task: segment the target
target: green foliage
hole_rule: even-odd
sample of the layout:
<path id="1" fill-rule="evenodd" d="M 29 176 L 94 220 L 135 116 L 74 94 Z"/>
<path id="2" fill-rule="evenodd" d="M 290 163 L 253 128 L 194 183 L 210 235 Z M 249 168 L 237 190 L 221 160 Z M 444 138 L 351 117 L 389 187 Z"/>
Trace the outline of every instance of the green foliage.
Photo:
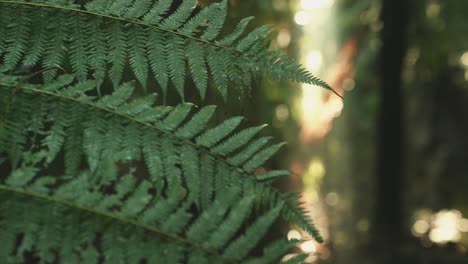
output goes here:
<path id="1" fill-rule="evenodd" d="M 164 94 L 170 86 L 175 88 L 183 101 L 184 95 L 186 74 L 191 76 L 202 99 L 206 95 L 209 75 L 213 78 L 220 94 L 226 99 L 228 84 L 241 90 L 249 88 L 251 77 L 264 73 L 271 78 L 308 83 L 331 89 L 326 83 L 308 73 L 298 64 L 282 52 L 269 50 L 265 40 L 271 32 L 270 27 L 264 25 L 243 36 L 247 25 L 251 18 L 243 19 L 231 34 L 223 37 L 221 33 L 227 10 L 227 0 L 212 4 L 196 13 L 192 10 L 197 1 L 183 1 L 174 12 L 170 13 L 171 1 L 127 1 L 123 0 L 105 1 L 98 0 L 88 1 L 59 1 L 46 0 L 24 1 L 0 1 L 2 25 L 10 25 L 4 30 L 0 31 L 0 39 L 5 39 L 0 47 L 0 53 L 5 57 L 4 64 L 9 69 L 13 69 L 20 64 L 50 67 L 70 65 L 72 71 L 80 81 L 92 75 L 100 84 L 108 76 L 116 87 L 122 81 L 124 70 L 127 64 L 131 69 L 134 77 L 146 88 L 149 75 L 155 78 Z M 57 70 L 44 71 L 44 80 L 50 83 L 57 74 Z"/>
<path id="2" fill-rule="evenodd" d="M 271 138 L 256 136 L 264 126 L 246 127 L 242 117 L 231 117 L 215 125 L 211 120 L 216 113 L 216 106 L 200 107 L 184 102 L 174 106 L 157 105 L 157 94 L 143 91 L 138 87 L 147 88 L 154 78 L 165 95 L 173 87 L 183 99 L 187 76 L 191 77 L 201 97 L 205 95 L 211 79 L 225 99 L 229 85 L 249 87 L 248 77 L 261 72 L 273 78 L 313 83 L 330 88 L 283 54 L 269 50 L 265 43 L 270 31 L 269 27 L 261 27 L 243 36 L 250 17 L 241 21 L 233 33 L 224 37 L 220 35 L 226 15 L 227 1 L 213 4 L 194 14 L 193 9 L 196 1 L 184 1 L 174 9 L 172 1 L 133 0 L 55 1 L 0 1 L 0 60 L 0 183 L 0 258 L 8 263 L 28 262 L 57 263 L 206 263 L 271 263 L 279 260 L 297 241 L 277 240 L 258 251 L 259 244 L 279 216 L 303 228 L 318 241 L 322 239 L 302 208 L 297 195 L 278 192 L 269 184 L 278 177 L 288 175 L 288 171 L 272 171 L 258 176 L 254 172 L 276 153 L 283 144 L 270 144 Z M 131 78 L 124 74 L 126 66 L 130 68 Z M 108 81 L 113 83 L 113 88 L 108 90 Z M 73 74 L 58 74 L 68 70 Z"/>

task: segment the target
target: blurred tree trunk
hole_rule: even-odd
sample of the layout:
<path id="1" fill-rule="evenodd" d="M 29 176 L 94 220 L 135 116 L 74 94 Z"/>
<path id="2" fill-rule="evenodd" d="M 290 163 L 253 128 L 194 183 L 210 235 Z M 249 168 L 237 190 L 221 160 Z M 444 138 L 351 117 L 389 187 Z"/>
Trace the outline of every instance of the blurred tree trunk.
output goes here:
<path id="1" fill-rule="evenodd" d="M 405 143 L 403 110 L 402 71 L 403 61 L 407 48 L 407 40 L 409 5 L 407 0 L 383 0 L 381 14 L 381 20 L 384 26 L 381 32 L 382 47 L 380 57 L 380 100 L 377 139 L 377 157 L 376 192 L 371 244 L 375 249 L 375 263 L 383 264 L 398 263 L 404 263 L 398 249 L 400 245 L 404 244 L 406 232 L 404 220 L 405 219 L 402 199 L 405 173 L 405 153 L 404 149 Z"/>

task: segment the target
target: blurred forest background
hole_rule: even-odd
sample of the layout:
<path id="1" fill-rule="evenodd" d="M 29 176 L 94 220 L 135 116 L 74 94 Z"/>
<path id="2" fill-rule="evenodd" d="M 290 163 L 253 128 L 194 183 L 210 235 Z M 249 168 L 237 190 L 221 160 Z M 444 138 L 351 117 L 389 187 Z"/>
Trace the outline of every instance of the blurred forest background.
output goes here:
<path id="1" fill-rule="evenodd" d="M 307 263 L 380 263 L 468 263 L 468 116 L 468 16 L 468 1 L 454 0 L 230 0 L 230 19 L 236 21 L 245 16 L 255 16 L 254 25 L 272 24 L 277 32 L 272 37 L 273 47 L 282 49 L 303 63 L 311 72 L 325 80 L 340 93 L 344 95 L 344 100 L 319 88 L 286 83 L 280 84 L 264 81 L 245 96 L 244 105 L 236 104 L 225 106 L 236 114 L 243 113 L 251 123 L 268 123 L 273 125 L 265 133 L 289 142 L 267 169 L 288 167 L 294 174 L 277 185 L 284 190 L 303 192 L 303 201 L 327 241 L 323 244 L 317 244 L 295 227 L 287 227 L 288 237 L 303 240 L 296 250 L 311 253 Z"/>

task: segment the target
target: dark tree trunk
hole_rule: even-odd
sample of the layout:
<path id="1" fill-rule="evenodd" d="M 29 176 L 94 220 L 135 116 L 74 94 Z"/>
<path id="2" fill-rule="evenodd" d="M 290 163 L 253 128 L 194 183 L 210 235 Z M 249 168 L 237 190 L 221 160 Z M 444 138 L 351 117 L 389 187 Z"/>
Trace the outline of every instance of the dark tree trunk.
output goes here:
<path id="1" fill-rule="evenodd" d="M 409 5 L 407 0 L 383 0 L 381 19 L 384 25 L 381 32 L 382 46 L 380 58 L 380 93 L 381 97 L 378 122 L 376 196 L 373 224 L 373 232 L 372 245 L 375 249 L 376 263 L 382 264 L 399 263 L 405 263 L 398 251 L 398 247 L 403 244 L 406 231 L 404 223 L 403 203 L 403 189 L 405 160 L 404 155 L 404 131 L 402 77 L 401 79 L 403 62 L 407 47 L 407 36 Z"/>

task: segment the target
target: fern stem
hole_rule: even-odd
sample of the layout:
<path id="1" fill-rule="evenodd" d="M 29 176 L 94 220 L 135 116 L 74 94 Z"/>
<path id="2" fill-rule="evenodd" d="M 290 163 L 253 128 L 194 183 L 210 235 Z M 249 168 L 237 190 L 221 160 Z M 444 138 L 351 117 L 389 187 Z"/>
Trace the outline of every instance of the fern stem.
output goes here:
<path id="1" fill-rule="evenodd" d="M 36 192 L 30 191 L 25 189 L 12 187 L 6 185 L 0 184 L 0 191 L 5 191 L 32 197 L 52 202 L 83 211 L 89 212 L 99 216 L 109 218 L 123 223 L 132 225 L 136 227 L 141 228 L 166 237 L 172 239 L 179 241 L 182 243 L 198 248 L 208 253 L 216 256 L 226 261 L 226 263 L 238 263 L 231 259 L 227 259 L 220 254 L 216 251 L 210 250 L 203 247 L 198 243 L 195 243 L 188 240 L 175 234 L 169 233 L 162 230 L 156 227 L 144 224 L 134 220 L 128 219 L 109 213 L 95 210 L 95 209 L 78 204 L 51 196 L 46 195 Z"/>

